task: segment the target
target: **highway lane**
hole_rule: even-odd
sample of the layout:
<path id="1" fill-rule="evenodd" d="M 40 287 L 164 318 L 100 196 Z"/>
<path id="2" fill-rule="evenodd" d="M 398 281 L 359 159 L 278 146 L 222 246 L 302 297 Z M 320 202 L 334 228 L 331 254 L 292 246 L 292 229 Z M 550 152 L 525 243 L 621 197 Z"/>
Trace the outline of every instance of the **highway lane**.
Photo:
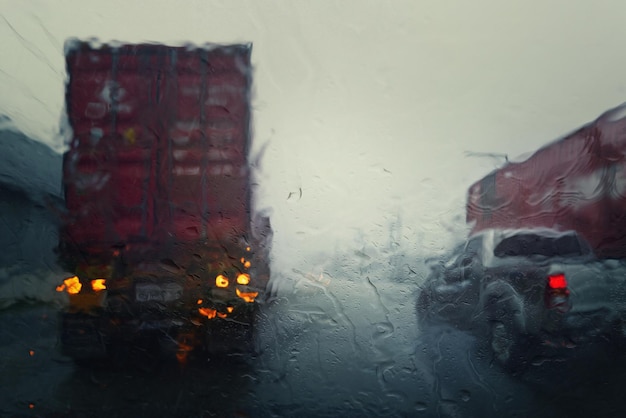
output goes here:
<path id="1" fill-rule="evenodd" d="M 609 363 L 600 348 L 559 361 L 547 362 L 520 377 L 509 376 L 494 364 L 485 343 L 472 336 L 443 325 L 419 331 L 414 311 L 416 285 L 384 275 L 384 271 L 354 274 L 334 270 L 317 276 L 293 273 L 277 276 L 281 283 L 273 300 L 262 307 L 257 330 L 257 355 L 252 357 L 198 358 L 183 367 L 172 361 L 155 364 L 150 368 L 80 368 L 58 353 L 56 306 L 38 304 L 15 306 L 0 313 L 0 416 L 108 417 L 309 416 L 533 417 L 612 416 L 626 412 L 621 401 L 621 383 L 626 376 L 624 365 Z"/>

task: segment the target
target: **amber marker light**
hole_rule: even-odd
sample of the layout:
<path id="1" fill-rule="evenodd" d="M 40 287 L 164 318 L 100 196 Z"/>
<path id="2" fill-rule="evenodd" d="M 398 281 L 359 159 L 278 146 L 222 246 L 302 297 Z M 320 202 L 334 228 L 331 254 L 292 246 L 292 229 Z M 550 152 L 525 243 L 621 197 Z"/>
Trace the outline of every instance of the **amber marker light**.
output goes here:
<path id="1" fill-rule="evenodd" d="M 106 280 L 104 279 L 95 279 L 91 281 L 91 283 L 92 289 L 97 292 L 99 291 L 106 290 Z"/>
<path id="2" fill-rule="evenodd" d="M 63 284 L 56 287 L 56 290 L 59 292 L 67 291 L 69 294 L 74 295 L 79 293 L 82 289 L 82 285 L 79 280 L 78 276 L 74 276 L 64 280 Z"/>
<path id="3" fill-rule="evenodd" d="M 238 289 L 236 289 L 236 293 L 238 297 L 249 303 L 253 303 L 258 295 L 258 292 L 242 292 Z"/>
<path id="4" fill-rule="evenodd" d="M 217 287 L 221 288 L 225 288 L 228 287 L 229 283 L 228 278 L 221 274 L 217 276 L 215 282 Z"/>
<path id="5" fill-rule="evenodd" d="M 237 276 L 237 283 L 241 285 L 246 285 L 250 283 L 250 275 L 246 273 L 242 273 Z"/>

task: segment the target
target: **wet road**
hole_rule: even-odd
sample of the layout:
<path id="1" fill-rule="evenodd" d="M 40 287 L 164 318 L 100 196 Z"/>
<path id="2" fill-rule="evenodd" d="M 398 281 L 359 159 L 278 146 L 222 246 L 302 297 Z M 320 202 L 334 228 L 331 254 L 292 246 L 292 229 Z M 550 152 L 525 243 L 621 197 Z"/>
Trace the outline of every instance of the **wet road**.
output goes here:
<path id="1" fill-rule="evenodd" d="M 329 275 L 317 276 L 295 273 L 279 277 L 281 285 L 274 300 L 263 307 L 258 327 L 257 343 L 258 353 L 255 357 L 196 359 L 182 368 L 173 362 L 146 369 L 79 368 L 58 353 L 56 311 L 52 306 L 30 306 L 14 307 L 0 313 L 0 417 L 188 417 L 230 416 L 245 417 L 312 416 L 525 417 L 618 416 L 626 413 L 621 404 L 622 383 L 626 377 L 624 364 L 610 364 L 601 349 L 561 362 L 544 363 L 520 378 L 508 376 L 493 364 L 484 343 L 446 326 L 419 331 L 414 313 L 415 285 L 381 276 L 369 275 L 350 278 Z"/>

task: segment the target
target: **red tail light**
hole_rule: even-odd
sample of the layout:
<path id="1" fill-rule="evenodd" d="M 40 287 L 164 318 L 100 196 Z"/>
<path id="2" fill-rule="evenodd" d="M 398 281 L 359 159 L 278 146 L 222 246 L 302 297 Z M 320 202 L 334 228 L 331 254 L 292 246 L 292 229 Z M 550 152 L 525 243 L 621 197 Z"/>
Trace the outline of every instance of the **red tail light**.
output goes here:
<path id="1" fill-rule="evenodd" d="M 545 295 L 546 308 L 562 313 L 568 312 L 571 308 L 571 302 L 569 299 L 570 292 L 568 288 L 568 284 L 565 275 L 561 273 L 556 274 L 552 274 L 547 277 L 547 283 Z"/>
<path id="2" fill-rule="evenodd" d="M 548 285 L 550 289 L 560 290 L 561 289 L 566 289 L 567 287 L 567 281 L 565 275 L 561 273 L 562 274 L 555 274 L 548 276 Z"/>

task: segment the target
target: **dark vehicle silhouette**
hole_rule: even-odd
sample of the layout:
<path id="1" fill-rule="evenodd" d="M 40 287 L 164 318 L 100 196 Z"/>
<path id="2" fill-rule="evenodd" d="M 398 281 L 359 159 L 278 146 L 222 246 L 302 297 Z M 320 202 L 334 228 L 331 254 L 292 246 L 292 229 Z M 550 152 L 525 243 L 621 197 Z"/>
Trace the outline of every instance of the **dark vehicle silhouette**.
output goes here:
<path id="1" fill-rule="evenodd" d="M 65 220 L 60 236 L 59 256 L 63 265 L 74 274 L 56 289 L 69 293 L 69 307 L 62 313 L 61 340 L 64 353 L 78 360 L 108 355 L 112 347 L 131 347 L 137 339 L 175 351 L 181 361 L 195 347 L 215 351 L 246 351 L 250 344 L 258 298 L 262 297 L 269 279 L 268 253 L 271 230 L 269 219 L 255 215 L 251 193 L 251 178 L 248 155 L 251 139 L 250 126 L 251 44 L 172 47 L 152 44 L 102 45 L 70 40 L 66 45 L 67 80 L 66 105 L 70 133 L 69 148 L 63 159 L 63 180 L 66 207 Z"/>
<path id="2" fill-rule="evenodd" d="M 596 258 L 587 242 L 575 231 L 559 232 L 547 229 L 502 230 L 492 229 L 471 236 L 464 245 L 458 248 L 447 262 L 436 263 L 421 290 L 417 302 L 417 312 L 420 324 L 447 323 L 487 339 L 496 361 L 510 371 L 522 371 L 540 357 L 558 356 L 561 350 L 570 349 L 597 341 L 608 342 L 618 348 L 623 343 L 626 317 L 626 264 L 616 260 L 604 260 Z"/>

